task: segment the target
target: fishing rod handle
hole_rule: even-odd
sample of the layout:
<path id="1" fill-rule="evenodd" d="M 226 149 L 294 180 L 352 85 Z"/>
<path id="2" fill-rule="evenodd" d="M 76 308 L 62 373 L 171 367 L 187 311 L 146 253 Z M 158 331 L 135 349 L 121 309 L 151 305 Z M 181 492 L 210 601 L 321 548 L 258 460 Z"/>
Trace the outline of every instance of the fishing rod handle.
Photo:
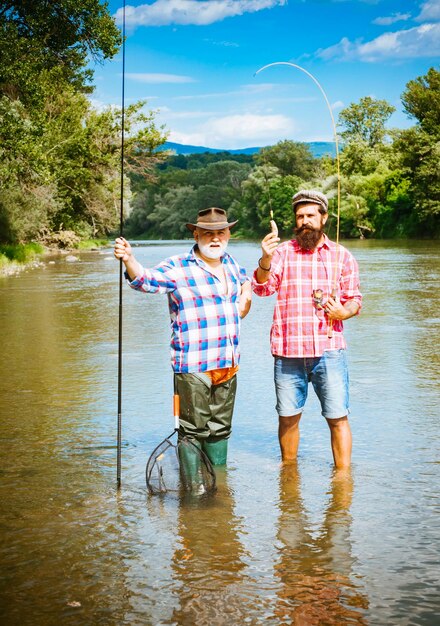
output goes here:
<path id="1" fill-rule="evenodd" d="M 173 396 L 173 409 L 174 421 L 175 429 L 178 430 L 179 428 L 180 406 L 180 399 L 179 395 L 175 394 Z"/>

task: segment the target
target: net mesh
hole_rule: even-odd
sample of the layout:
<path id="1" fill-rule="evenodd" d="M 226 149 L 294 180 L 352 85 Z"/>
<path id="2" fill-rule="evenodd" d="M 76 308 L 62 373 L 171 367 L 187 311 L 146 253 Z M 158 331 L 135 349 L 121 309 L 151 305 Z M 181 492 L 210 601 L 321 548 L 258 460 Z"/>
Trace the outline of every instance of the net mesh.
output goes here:
<path id="1" fill-rule="evenodd" d="M 173 434 L 166 438 L 154 449 L 148 460 L 146 468 L 146 482 L 149 493 L 153 495 L 164 494 L 170 492 L 187 492 L 197 495 L 203 495 L 213 493 L 216 488 L 215 472 L 207 455 L 191 440 L 186 437 L 178 438 Z"/>

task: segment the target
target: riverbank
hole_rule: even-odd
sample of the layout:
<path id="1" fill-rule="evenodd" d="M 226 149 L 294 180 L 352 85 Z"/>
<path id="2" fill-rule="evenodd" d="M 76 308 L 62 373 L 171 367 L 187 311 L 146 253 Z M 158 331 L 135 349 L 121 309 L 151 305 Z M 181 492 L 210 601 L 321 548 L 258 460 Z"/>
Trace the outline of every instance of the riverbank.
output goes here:
<path id="1" fill-rule="evenodd" d="M 77 254 L 101 249 L 109 245 L 109 240 L 85 240 L 79 242 L 73 247 L 46 246 L 40 243 L 33 242 L 26 244 L 6 244 L 0 245 L 0 276 L 9 276 L 18 274 L 25 270 L 34 269 L 40 267 L 46 263 L 54 263 L 56 259 L 61 257 L 70 262 L 78 260 Z"/>

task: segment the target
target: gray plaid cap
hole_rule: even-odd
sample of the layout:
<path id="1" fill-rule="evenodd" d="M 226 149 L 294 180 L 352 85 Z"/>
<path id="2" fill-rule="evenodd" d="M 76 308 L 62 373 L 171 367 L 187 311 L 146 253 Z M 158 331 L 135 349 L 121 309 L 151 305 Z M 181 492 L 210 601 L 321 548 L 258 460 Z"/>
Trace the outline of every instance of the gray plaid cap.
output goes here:
<path id="1" fill-rule="evenodd" d="M 326 196 L 322 192 L 315 190 L 300 190 L 293 196 L 292 201 L 292 206 L 295 211 L 297 204 L 304 203 L 314 203 L 318 204 L 324 208 L 327 213 L 328 211 L 328 201 Z"/>

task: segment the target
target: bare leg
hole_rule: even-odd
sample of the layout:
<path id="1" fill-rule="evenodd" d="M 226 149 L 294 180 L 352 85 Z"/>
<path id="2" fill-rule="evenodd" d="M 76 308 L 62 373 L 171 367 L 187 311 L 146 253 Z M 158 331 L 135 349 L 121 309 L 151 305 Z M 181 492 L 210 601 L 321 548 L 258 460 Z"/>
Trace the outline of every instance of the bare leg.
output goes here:
<path id="1" fill-rule="evenodd" d="M 339 419 L 327 419 L 331 435 L 331 445 L 335 466 L 337 469 L 350 467 L 351 462 L 352 440 L 351 431 L 347 416 Z"/>
<path id="2" fill-rule="evenodd" d="M 299 425 L 301 414 L 296 414 L 298 415 L 283 417 L 279 415 L 279 426 L 278 433 L 281 452 L 282 462 L 296 460 L 298 449 L 300 436 Z"/>

